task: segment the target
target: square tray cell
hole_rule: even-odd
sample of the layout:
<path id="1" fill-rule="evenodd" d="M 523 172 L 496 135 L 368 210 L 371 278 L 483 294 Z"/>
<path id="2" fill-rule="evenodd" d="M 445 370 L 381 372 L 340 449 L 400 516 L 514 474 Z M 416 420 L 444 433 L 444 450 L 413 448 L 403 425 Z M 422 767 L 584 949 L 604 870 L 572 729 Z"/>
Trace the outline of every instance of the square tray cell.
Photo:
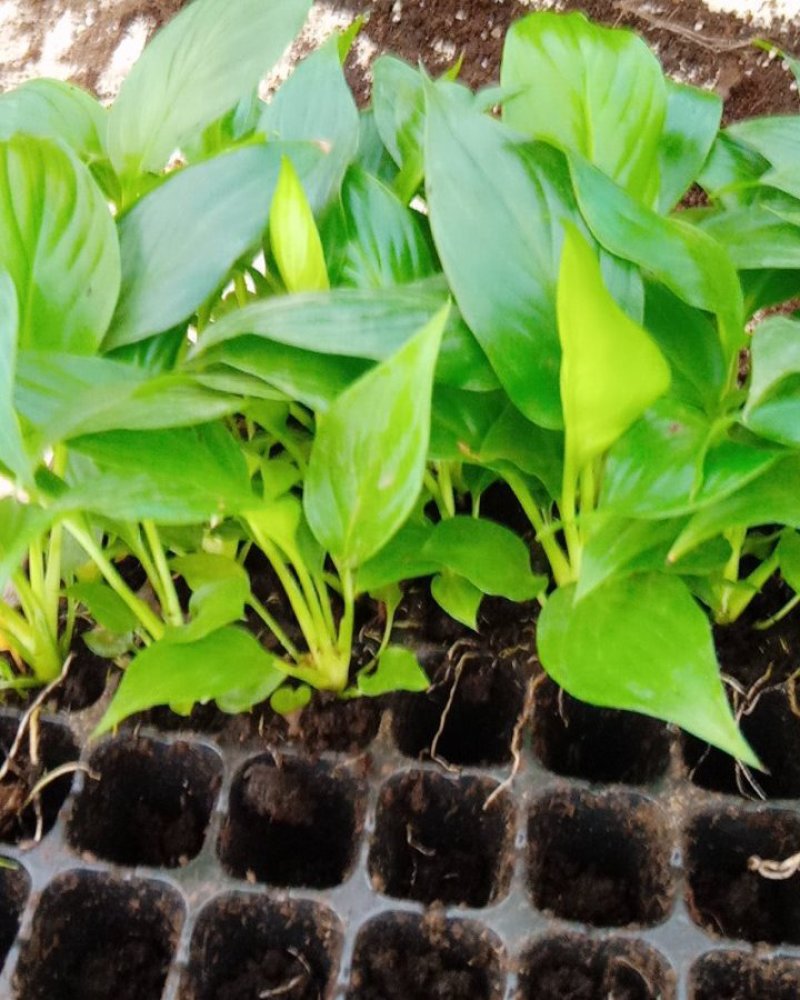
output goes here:
<path id="1" fill-rule="evenodd" d="M 496 901 L 508 892 L 511 873 L 511 848 L 514 831 L 514 813 L 509 796 L 504 791 L 484 808 L 498 785 L 493 781 L 474 777 L 449 778 L 433 772 L 412 771 L 391 778 L 380 791 L 374 836 L 369 855 L 369 868 L 374 888 L 391 896 L 431 903 L 461 904 L 481 908 Z"/>
<path id="2" fill-rule="evenodd" d="M 502 1000 L 505 986 L 502 945 L 493 933 L 475 921 L 448 920 L 433 916 L 421 917 L 415 914 L 387 913 L 371 920 L 360 929 L 355 946 L 348 1000 L 435 1000 L 440 997 L 449 1000 Z"/>
<path id="3" fill-rule="evenodd" d="M 664 812 L 654 802 L 637 793 L 611 792 L 596 794 L 582 790 L 564 789 L 546 794 L 533 805 L 529 818 L 528 835 L 529 859 L 529 884 L 535 906 L 565 919 L 601 926 L 617 927 L 654 925 L 668 918 L 673 899 L 673 876 L 670 864 L 672 845 Z"/>
<path id="4" fill-rule="evenodd" d="M 686 834 L 687 871 L 689 884 L 688 903 L 693 919 L 710 934 L 755 942 L 800 944 L 800 895 L 797 877 L 776 881 L 764 877 L 750 868 L 750 859 L 755 856 L 768 860 L 782 861 L 800 851 L 800 815 L 777 809 L 749 809 L 743 806 L 731 806 L 697 814 L 689 824 Z"/>
<path id="5" fill-rule="evenodd" d="M 328 1000 L 333 994 L 343 934 L 339 921 L 326 907 L 305 901 L 277 901 L 250 894 L 236 893 L 216 898 L 201 911 L 194 929 L 189 965 L 180 994 L 180 1000 L 250 1000 L 255 997 L 273 997 L 282 1000 Z"/>
<path id="6" fill-rule="evenodd" d="M 218 755 L 209 748 L 184 742 L 166 743 L 149 739 L 124 736 L 101 745 L 91 756 L 90 767 L 94 776 L 88 775 L 72 812 L 68 829 L 69 842 L 77 849 L 120 864 L 173 867 L 185 864 L 200 851 L 213 807 L 221 784 L 222 762 Z"/>
<path id="7" fill-rule="evenodd" d="M 231 789 L 228 815 L 220 835 L 218 849 L 222 864 L 235 877 L 287 887 L 329 888 L 344 881 L 353 866 L 364 819 L 364 787 L 346 769 L 289 757 L 265 754 L 247 762 L 236 775 Z"/>
<path id="8" fill-rule="evenodd" d="M 454 764 L 465 766 L 503 764 L 511 761 L 514 730 L 525 701 L 526 679 L 522 671 L 510 663 L 497 662 L 487 656 L 471 659 L 469 653 L 465 653 L 460 662 L 444 678 L 423 694 L 397 695 L 393 715 L 392 732 L 396 744 L 402 753 L 413 758 L 430 758 L 435 743 L 436 756 Z"/>
<path id="9" fill-rule="evenodd" d="M 730 951 L 719 951 L 702 956 L 695 964 L 691 972 L 689 996 L 693 1000 L 796 1000 L 800 995 L 800 963 L 787 959 L 767 959 Z"/>
<path id="10" fill-rule="evenodd" d="M 666 726 L 657 720 L 630 712 L 601 709 L 581 702 L 571 697 L 548 678 L 537 687 L 533 720 L 533 749 L 543 766 L 559 775 L 581 778 L 594 782 L 620 782 L 635 785 L 652 783 L 665 775 L 670 759 L 670 738 Z"/>
<path id="11" fill-rule="evenodd" d="M 578 934 L 566 934 L 538 940 L 526 950 L 521 959 L 519 1000 L 563 1000 L 568 997 L 583 1000 L 606 1000 L 617 997 L 627 1000 L 674 1000 L 676 975 L 664 957 L 644 942 L 619 938 L 598 941 Z"/>
<path id="12" fill-rule="evenodd" d="M 24 868 L 16 862 L 0 859 L 0 892 L 0 970 L 3 965 L 19 930 L 20 918 L 30 890 L 30 879 Z"/>
<path id="13" fill-rule="evenodd" d="M 79 752 L 75 739 L 67 726 L 57 721 L 41 718 L 35 727 L 27 727 L 7 774 L 0 784 L 0 842 L 13 843 L 33 839 L 39 832 L 42 836 L 51 830 L 71 788 L 74 774 L 68 773 L 46 784 L 39 797 L 41 828 L 37 831 L 39 820 L 35 803 L 26 804 L 29 794 L 39 781 L 57 768 L 78 760 Z M 15 714 L 3 714 L 0 718 L 0 743 L 4 763 L 12 749 L 23 716 Z"/>
<path id="14" fill-rule="evenodd" d="M 15 1000 L 154 1000 L 160 1000 L 173 956 L 183 918 L 183 908 L 179 896 L 164 884 L 137 879 L 123 881 L 105 873 L 70 870 L 56 877 L 44 890 L 34 917 L 31 938 L 23 947 L 14 978 Z"/>

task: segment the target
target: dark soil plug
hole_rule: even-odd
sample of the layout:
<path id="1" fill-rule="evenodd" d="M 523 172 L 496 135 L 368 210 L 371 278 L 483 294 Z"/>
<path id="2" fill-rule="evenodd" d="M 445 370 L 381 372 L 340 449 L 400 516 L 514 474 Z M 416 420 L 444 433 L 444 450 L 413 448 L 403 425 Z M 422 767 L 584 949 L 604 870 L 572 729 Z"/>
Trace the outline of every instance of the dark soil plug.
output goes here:
<path id="1" fill-rule="evenodd" d="M 633 793 L 594 794 L 582 791 L 564 790 L 548 794 L 534 805 L 529 820 L 529 883 L 535 905 L 562 918 L 600 926 L 649 926 L 665 920 L 672 906 L 673 889 L 670 865 L 671 843 L 661 808 L 643 796 Z"/>
<path id="2" fill-rule="evenodd" d="M 800 994 L 800 963 L 787 959 L 769 959 L 733 952 L 714 952 L 704 956 L 695 963 L 691 973 L 690 988 L 693 1000 L 767 1000 L 795 1000 Z"/>
<path id="3" fill-rule="evenodd" d="M 3 867 L 0 867 L 0 971 L 3 965 L 19 929 L 21 914 L 30 890 L 30 879 L 25 869 L 17 863 L 0 859 Z"/>
<path id="4" fill-rule="evenodd" d="M 664 724 L 654 719 L 629 712 L 601 709 L 586 704 L 570 697 L 548 678 L 537 688 L 533 724 L 533 749 L 545 768 L 564 776 L 581 778 L 596 782 L 621 782 L 636 785 L 651 783 L 664 775 L 669 763 L 670 748 L 668 731 Z"/>
<path id="5" fill-rule="evenodd" d="M 34 918 L 31 938 L 23 947 L 14 980 L 17 1000 L 160 1000 L 183 918 L 183 911 L 178 895 L 163 884 L 136 879 L 121 881 L 105 873 L 72 871 L 57 876 L 44 891 Z"/>
<path id="6" fill-rule="evenodd" d="M 428 693 L 398 696 L 393 719 L 393 733 L 396 744 L 402 753 L 415 758 L 429 757 L 434 743 L 437 757 L 456 764 L 465 766 L 504 764 L 511 760 L 514 728 L 525 701 L 525 680 L 520 671 L 508 663 L 497 663 L 487 657 L 471 660 L 467 652 L 461 669 L 451 669 Z"/>
<path id="7" fill-rule="evenodd" d="M 200 914 L 193 935 L 189 965 L 180 995 L 181 1000 L 250 1000 L 273 997 L 283 1000 L 319 1000 L 328 996 L 335 978 L 342 941 L 342 930 L 337 918 L 324 907 L 305 901 L 272 901 L 260 896 L 233 894 L 212 900 Z"/>
<path id="8" fill-rule="evenodd" d="M 800 719 L 792 710 L 786 688 L 782 687 L 760 693 L 751 713 L 742 716 L 740 724 L 743 733 L 770 773 L 752 772 L 752 778 L 768 798 L 800 798 Z M 692 781 L 700 787 L 729 794 L 743 794 L 751 798 L 760 797 L 741 767 L 729 756 L 686 734 L 682 736 L 683 753 Z"/>
<path id="9" fill-rule="evenodd" d="M 371 920 L 362 928 L 356 941 L 348 1000 L 503 1000 L 505 979 L 502 969 L 502 946 L 490 931 L 470 921 L 423 918 L 416 915 L 389 913 Z"/>
<path id="10" fill-rule="evenodd" d="M 523 954 L 520 976 L 521 992 L 518 1000 L 607 1000 L 612 997 L 616 1000 L 674 1000 L 676 975 L 663 957 L 643 942 L 620 939 L 598 941 L 572 934 L 539 940 Z"/>
<path id="11" fill-rule="evenodd" d="M 482 907 L 494 902 L 507 892 L 511 874 L 510 852 L 514 831 L 514 813 L 509 797 L 503 792 L 484 810 L 484 805 L 497 787 L 494 781 L 472 777 L 462 777 L 456 780 L 426 772 L 410 772 L 391 779 L 382 787 L 377 812 L 375 837 L 370 851 L 369 868 L 375 888 L 391 896 L 429 903 L 437 902 Z"/>
<path id="12" fill-rule="evenodd" d="M 220 837 L 219 852 L 223 864 L 234 876 L 281 886 L 327 888 L 341 883 L 346 877 L 355 859 L 357 841 L 363 822 L 363 787 L 344 770 L 291 758 L 265 754 L 250 761 L 239 772 L 231 789 L 229 814 Z"/>
<path id="13" fill-rule="evenodd" d="M 687 830 L 687 863 L 689 886 L 689 907 L 695 921 L 710 933 L 755 942 L 800 944 L 800 876 L 796 875 L 784 880 L 770 880 L 748 867 L 751 857 L 780 861 L 800 851 L 800 817 L 793 813 L 772 809 L 753 811 L 736 806 L 696 815 Z"/>
<path id="14" fill-rule="evenodd" d="M 125 736 L 100 746 L 91 757 L 90 766 L 97 779 L 87 775 L 82 792 L 78 798 L 69 825 L 68 838 L 76 848 L 120 864 L 173 867 L 185 864 L 199 853 L 221 782 L 222 762 L 211 749 L 180 742 L 169 744 L 148 739 Z"/>
<path id="15" fill-rule="evenodd" d="M 38 821 L 35 803 L 26 804 L 30 793 L 47 774 L 61 766 L 77 760 L 80 752 L 68 727 L 58 722 L 40 719 L 36 730 L 35 751 L 38 762 L 34 763 L 31 758 L 30 730 L 26 731 L 19 750 L 0 784 L 0 841 L 15 843 L 33 838 L 37 832 Z M 41 817 L 41 833 L 46 834 L 53 826 L 72 785 L 73 773 L 68 773 L 44 785 L 39 798 Z M 0 743 L 5 761 L 17 734 L 21 719 L 19 714 L 0 716 Z"/>

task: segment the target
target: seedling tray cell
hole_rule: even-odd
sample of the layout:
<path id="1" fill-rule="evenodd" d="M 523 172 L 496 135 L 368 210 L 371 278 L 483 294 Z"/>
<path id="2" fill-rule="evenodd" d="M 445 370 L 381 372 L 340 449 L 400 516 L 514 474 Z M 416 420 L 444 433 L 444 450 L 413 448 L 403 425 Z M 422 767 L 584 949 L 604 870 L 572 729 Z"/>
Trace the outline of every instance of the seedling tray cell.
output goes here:
<path id="1" fill-rule="evenodd" d="M 470 667 L 429 693 L 369 703 L 376 735 L 320 752 L 321 733 L 353 718 L 352 702 L 325 707 L 308 746 L 289 739 L 282 722 L 268 727 L 250 716 L 233 726 L 206 709 L 185 720 L 161 711 L 96 742 L 87 738 L 104 704 L 39 719 L 38 765 L 21 752 L 18 761 L 28 778 L 68 765 L 42 793 L 41 840 L 34 844 L 38 819 L 32 806 L 6 834 L 0 876 L 0 947 L 8 954 L 0 978 L 0 996 L 16 999 L 246 1000 L 271 995 L 292 1000 L 544 1000 L 573 996 L 588 1000 L 788 1000 L 800 996 L 800 898 L 793 878 L 773 882 L 748 869 L 751 855 L 782 860 L 800 849 L 800 808 L 791 797 L 748 802 L 733 783 L 720 792 L 699 784 L 688 742 L 667 727 L 629 714 L 592 709 L 570 699 L 547 680 L 536 687 L 532 717 L 521 727 L 516 724 L 530 703 L 525 665 L 513 664 L 491 685 L 470 686 Z M 0 718 L 4 746 L 10 747 L 23 715 L 7 709 Z M 497 700 L 480 724 L 469 699 Z"/>

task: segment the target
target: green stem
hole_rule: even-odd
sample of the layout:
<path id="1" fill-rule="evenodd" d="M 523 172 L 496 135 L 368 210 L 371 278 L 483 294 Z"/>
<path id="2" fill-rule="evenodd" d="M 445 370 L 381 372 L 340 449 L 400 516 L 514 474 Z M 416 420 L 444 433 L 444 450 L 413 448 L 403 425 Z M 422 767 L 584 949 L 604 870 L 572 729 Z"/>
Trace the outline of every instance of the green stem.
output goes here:
<path id="1" fill-rule="evenodd" d="M 742 548 L 746 535 L 746 528 L 736 527 L 728 530 L 724 534 L 731 546 L 732 552 L 723 570 L 723 582 L 719 605 L 718 621 L 729 623 L 735 620 L 741 612 L 746 604 L 735 614 L 733 609 L 736 602 L 734 593 L 739 583 L 739 571 Z"/>
<path id="2" fill-rule="evenodd" d="M 343 615 L 341 620 L 337 645 L 339 652 L 349 667 L 349 661 L 351 657 L 355 612 L 355 599 L 353 574 L 351 569 L 347 568 L 340 571 L 340 577 L 342 581 L 342 595 L 344 603 Z"/>
<path id="3" fill-rule="evenodd" d="M 144 531 L 155 565 L 157 575 L 162 587 L 165 603 L 162 611 L 167 621 L 174 626 L 181 626 L 184 620 L 178 597 L 156 525 L 152 520 L 148 519 L 142 522 Z"/>
<path id="4" fill-rule="evenodd" d="M 161 639 L 165 632 L 165 627 L 148 605 L 134 594 L 124 581 L 119 573 L 96 542 L 90 531 L 75 520 L 69 519 L 63 523 L 67 530 L 93 560 L 107 582 L 134 614 L 151 638 L 155 640 Z"/>
<path id="5" fill-rule="evenodd" d="M 788 601 L 779 611 L 767 619 L 755 623 L 754 628 L 761 630 L 767 629 L 784 619 L 800 602 L 800 594 L 796 594 L 793 598 Z"/>
<path id="6" fill-rule="evenodd" d="M 44 603 L 48 624 L 54 636 L 58 636 L 60 598 L 61 592 L 61 573 L 63 529 L 59 523 L 52 528 L 50 535 L 44 585 Z"/>
<path id="7" fill-rule="evenodd" d="M 6 604 L 0 602 L 0 630 L 6 633 L 20 648 L 20 652 L 34 653 L 36 648 L 35 636 L 32 628 L 22 615 Z"/>
<path id="8" fill-rule="evenodd" d="M 455 501 L 451 474 L 449 466 L 446 461 L 442 461 L 437 465 L 440 491 L 448 517 L 454 517 L 456 512 Z"/>
<path id="9" fill-rule="evenodd" d="M 764 585 L 779 567 L 779 557 L 776 551 L 771 556 L 760 564 L 745 580 L 741 582 L 731 597 L 730 589 L 724 599 L 722 614 L 718 620 L 722 623 L 729 624 L 735 622 L 746 609 L 755 596 L 759 593 Z"/>
<path id="10" fill-rule="evenodd" d="M 575 578 L 579 577 L 582 552 L 582 546 L 576 518 L 576 498 L 578 490 L 578 478 L 571 463 L 568 459 L 565 464 L 561 503 L 560 508 L 563 532 L 566 541 L 569 558 Z"/>
<path id="11" fill-rule="evenodd" d="M 426 469 L 423 482 L 425 487 L 431 495 L 438 509 L 440 516 L 444 519 L 448 518 L 448 513 L 447 506 L 438 482 L 436 478 L 430 470 Z"/>
<path id="12" fill-rule="evenodd" d="M 530 490 L 521 477 L 511 474 L 505 474 L 506 481 L 529 519 L 536 532 L 536 536 L 544 551 L 552 570 L 555 581 L 558 586 L 563 586 L 573 581 L 574 577 L 569 561 L 553 535 L 547 532 L 544 517 L 535 502 Z"/>
<path id="13" fill-rule="evenodd" d="M 284 649 L 295 661 L 299 660 L 300 656 L 299 652 L 294 644 L 288 637 L 283 629 L 276 620 L 261 602 L 252 593 L 248 599 L 248 604 L 256 613 L 275 637 Z"/>

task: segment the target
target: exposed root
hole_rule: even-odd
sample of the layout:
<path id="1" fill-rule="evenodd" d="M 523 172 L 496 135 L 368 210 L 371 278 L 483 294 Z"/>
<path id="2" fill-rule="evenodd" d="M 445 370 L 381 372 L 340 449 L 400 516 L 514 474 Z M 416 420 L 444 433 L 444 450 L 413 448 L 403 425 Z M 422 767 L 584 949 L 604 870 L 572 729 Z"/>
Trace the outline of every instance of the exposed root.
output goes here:
<path id="1" fill-rule="evenodd" d="M 749 870 L 757 873 L 763 878 L 776 881 L 788 880 L 800 870 L 800 853 L 797 853 L 781 861 L 761 859 L 758 855 L 753 855 L 748 859 L 747 866 Z"/>
<path id="2" fill-rule="evenodd" d="M 675 23 L 666 18 L 648 12 L 631 0 L 615 0 L 614 7 L 621 12 L 632 15 L 654 27 L 680 37 L 709 51 L 716 53 L 722 53 L 751 48 L 755 43 L 764 41 L 764 36 L 759 34 L 749 36 L 745 39 L 733 40 L 717 36 L 711 36 L 695 30 L 684 25 Z"/>
<path id="3" fill-rule="evenodd" d="M 438 728 L 434 736 L 429 750 L 431 759 L 450 772 L 457 773 L 459 768 L 453 766 L 443 758 L 438 755 L 438 745 L 445 729 L 465 663 L 479 658 L 479 654 L 475 652 L 466 652 L 459 659 L 454 669 L 453 679 L 447 701 L 441 715 Z"/>
<path id="4" fill-rule="evenodd" d="M 521 766 L 521 753 L 524 728 L 532 714 L 535 703 L 535 695 L 536 691 L 546 678 L 546 674 L 542 673 L 537 677 L 529 679 L 522 708 L 514 727 L 511 741 L 512 767 L 508 777 L 494 789 L 484 802 L 483 811 L 487 811 L 498 797 L 505 791 L 511 788 Z"/>

